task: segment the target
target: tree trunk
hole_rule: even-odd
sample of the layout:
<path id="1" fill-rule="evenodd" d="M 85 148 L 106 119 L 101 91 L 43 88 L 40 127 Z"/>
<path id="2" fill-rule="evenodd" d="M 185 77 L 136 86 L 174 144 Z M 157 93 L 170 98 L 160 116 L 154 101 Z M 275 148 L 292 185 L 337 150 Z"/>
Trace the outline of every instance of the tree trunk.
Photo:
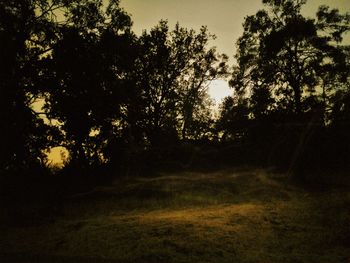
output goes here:
<path id="1" fill-rule="evenodd" d="M 301 113 L 301 90 L 299 85 L 293 85 L 294 97 L 295 108 L 295 112 L 297 115 Z"/>

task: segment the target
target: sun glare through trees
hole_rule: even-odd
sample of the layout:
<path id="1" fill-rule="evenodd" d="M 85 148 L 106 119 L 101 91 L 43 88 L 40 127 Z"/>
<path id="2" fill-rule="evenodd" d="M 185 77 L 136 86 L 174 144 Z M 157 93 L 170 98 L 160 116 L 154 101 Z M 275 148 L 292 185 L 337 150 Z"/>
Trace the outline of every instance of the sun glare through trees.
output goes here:
<path id="1" fill-rule="evenodd" d="M 350 176 L 350 2 L 346 0 L 252 0 L 248 1 L 86 0 L 8 0 L 0 2 L 0 233 L 0 262 L 277 262 L 304 262 L 345 263 L 350 261 Z"/>

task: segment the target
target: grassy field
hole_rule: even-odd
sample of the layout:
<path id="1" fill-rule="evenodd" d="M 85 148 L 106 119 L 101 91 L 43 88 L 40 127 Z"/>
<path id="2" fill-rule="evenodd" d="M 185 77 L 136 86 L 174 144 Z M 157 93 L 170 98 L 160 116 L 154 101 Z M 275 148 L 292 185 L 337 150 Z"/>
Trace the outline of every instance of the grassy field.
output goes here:
<path id="1" fill-rule="evenodd" d="M 312 191 L 299 187 L 288 182 L 284 175 L 262 170 L 225 170 L 207 173 L 188 172 L 124 179 L 116 182 L 113 186 L 97 188 L 91 192 L 73 196 L 66 200 L 62 214 L 53 222 L 44 222 L 40 224 L 23 226 L 1 226 L 0 250 L 1 262 L 229 262 L 284 263 L 313 262 L 317 263 L 350 262 L 350 192 L 345 187 L 334 190 Z"/>

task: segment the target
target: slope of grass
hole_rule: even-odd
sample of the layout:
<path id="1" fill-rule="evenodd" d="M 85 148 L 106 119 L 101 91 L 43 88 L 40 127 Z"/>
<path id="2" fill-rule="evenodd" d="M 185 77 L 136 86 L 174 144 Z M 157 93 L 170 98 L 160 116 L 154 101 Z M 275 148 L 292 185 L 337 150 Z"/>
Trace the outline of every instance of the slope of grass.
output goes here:
<path id="1" fill-rule="evenodd" d="M 152 177 L 123 179 L 108 187 L 100 187 L 89 193 L 73 196 L 66 201 L 62 215 L 54 222 L 31 226 L 1 227 L 2 236 L 0 243 L 1 262 L 294 262 L 328 262 L 350 262 L 350 193 L 345 189 L 341 189 L 318 192 L 307 191 L 287 183 L 283 176 L 260 170 L 228 170 L 208 173 L 198 173 L 164 174 Z"/>

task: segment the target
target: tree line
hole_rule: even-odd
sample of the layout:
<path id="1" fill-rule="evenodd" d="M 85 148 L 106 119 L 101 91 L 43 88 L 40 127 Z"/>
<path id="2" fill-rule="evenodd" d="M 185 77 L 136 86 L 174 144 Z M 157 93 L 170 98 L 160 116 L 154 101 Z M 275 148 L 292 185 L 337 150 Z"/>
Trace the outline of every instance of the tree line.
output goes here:
<path id="1" fill-rule="evenodd" d="M 135 169 L 142 169 L 153 165 L 182 166 L 190 165 L 193 160 L 201 160 L 198 165 L 218 163 L 239 164 L 243 163 L 272 165 L 292 169 L 350 168 L 350 81 L 350 46 L 342 44 L 343 37 L 350 29 L 350 14 L 342 14 L 336 9 L 320 6 L 315 19 L 305 17 L 300 13 L 305 0 L 262 0 L 266 8 L 245 18 L 242 36 L 238 39 L 234 67 L 228 66 L 228 57 L 209 45 L 215 37 L 204 26 L 198 31 L 181 27 L 178 23 L 172 30 L 165 19 L 138 37 L 132 30 L 132 18 L 119 4 L 119 0 L 110 0 L 106 6 L 101 0 L 9 0 L 0 2 L 0 59 L 2 67 L 0 74 L 1 95 L 0 100 L 1 130 L 0 168 L 3 174 L 27 174 L 31 171 L 38 171 L 47 165 L 46 149 L 58 146 L 64 147 L 70 152 L 63 171 L 80 174 L 98 168 L 121 174 L 136 173 Z M 233 95 L 222 100 L 218 118 L 213 115 L 212 101 L 207 92 L 211 80 L 228 78 Z M 34 109 L 39 103 L 43 104 L 40 110 Z"/>

